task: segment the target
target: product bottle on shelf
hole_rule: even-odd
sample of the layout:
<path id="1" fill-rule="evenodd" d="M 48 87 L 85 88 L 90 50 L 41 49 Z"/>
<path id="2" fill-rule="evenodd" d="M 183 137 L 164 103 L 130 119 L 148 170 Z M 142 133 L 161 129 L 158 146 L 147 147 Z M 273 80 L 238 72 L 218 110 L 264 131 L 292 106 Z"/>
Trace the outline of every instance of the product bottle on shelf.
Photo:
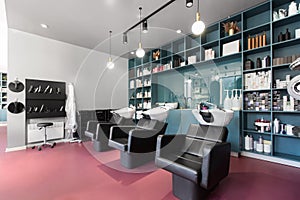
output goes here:
<path id="1" fill-rule="evenodd" d="M 231 109 L 231 99 L 229 97 L 229 92 L 228 94 L 229 90 L 225 90 L 226 94 L 226 96 L 224 100 L 224 109 Z"/>
<path id="2" fill-rule="evenodd" d="M 245 137 L 245 150 L 250 150 L 250 142 L 249 144 L 250 140 L 250 138 L 247 134 Z"/>
<path id="3" fill-rule="evenodd" d="M 279 131 L 279 121 L 276 117 L 274 120 L 274 134 L 277 134 Z"/>
<path id="4" fill-rule="evenodd" d="M 241 109 L 240 102 L 238 98 L 238 94 L 237 93 L 238 89 L 237 89 L 232 90 L 236 92 L 235 93 L 233 100 L 232 98 L 232 110 L 240 110 Z"/>
<path id="5" fill-rule="evenodd" d="M 250 135 L 249 140 L 249 146 L 250 150 L 253 150 L 253 137 L 254 136 Z"/>
<path id="6" fill-rule="evenodd" d="M 285 36 L 285 40 L 290 40 L 291 38 L 291 34 L 288 30 L 288 27 L 286 30 Z"/>

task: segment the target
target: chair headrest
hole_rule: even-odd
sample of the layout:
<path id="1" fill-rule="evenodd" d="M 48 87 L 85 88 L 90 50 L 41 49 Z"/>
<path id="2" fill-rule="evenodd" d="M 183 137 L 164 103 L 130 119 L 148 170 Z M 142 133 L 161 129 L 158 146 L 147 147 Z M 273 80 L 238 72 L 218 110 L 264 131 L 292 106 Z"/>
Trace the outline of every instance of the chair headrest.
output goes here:
<path id="1" fill-rule="evenodd" d="M 138 123 L 137 126 L 139 128 L 147 129 L 152 130 L 152 129 L 161 130 L 163 127 L 165 123 L 157 120 L 153 120 L 149 119 L 141 118 Z"/>
<path id="2" fill-rule="evenodd" d="M 200 139 L 207 140 L 215 142 L 225 142 L 227 139 L 228 134 L 228 130 L 226 127 L 216 126 L 201 125 L 195 124 L 191 124 L 188 130 L 187 135 L 189 137 Z"/>

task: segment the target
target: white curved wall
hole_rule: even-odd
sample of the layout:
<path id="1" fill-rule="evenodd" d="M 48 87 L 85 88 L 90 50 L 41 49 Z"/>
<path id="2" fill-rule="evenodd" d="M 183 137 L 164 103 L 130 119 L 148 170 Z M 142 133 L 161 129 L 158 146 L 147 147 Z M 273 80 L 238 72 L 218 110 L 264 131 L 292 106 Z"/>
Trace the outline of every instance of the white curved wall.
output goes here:
<path id="1" fill-rule="evenodd" d="M 7 35 L 8 33 L 6 12 L 5 5 L 5 0 L 0 0 L 0 72 L 6 72 L 7 70 L 7 54 L 8 56 L 7 49 Z"/>
<path id="2" fill-rule="evenodd" d="M 13 81 L 17 76 L 20 81 L 24 82 L 26 78 L 70 82 L 74 83 L 78 110 L 88 109 L 111 108 L 126 106 L 128 101 L 127 92 L 128 79 L 126 74 L 127 70 L 127 59 L 118 59 L 116 66 L 113 70 L 109 70 L 105 69 L 108 55 L 103 53 L 92 51 L 88 49 L 28 33 L 12 29 L 8 30 L 8 54 L 8 82 Z M 14 114 L 8 113 L 8 148 L 20 147 L 26 145 L 26 131 L 25 112 L 21 114 Z M 19 93 L 8 92 L 8 103 L 17 99 L 25 104 L 25 92 Z M 115 87 L 114 83 L 120 80 L 115 93 L 111 93 Z M 112 104 L 109 102 L 112 95 L 114 99 Z"/>

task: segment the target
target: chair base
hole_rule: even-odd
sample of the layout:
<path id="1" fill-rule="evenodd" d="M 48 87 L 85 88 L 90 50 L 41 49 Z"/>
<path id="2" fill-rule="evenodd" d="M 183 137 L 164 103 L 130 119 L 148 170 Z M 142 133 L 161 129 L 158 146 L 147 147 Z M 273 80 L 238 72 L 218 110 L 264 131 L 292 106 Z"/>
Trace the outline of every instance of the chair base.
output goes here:
<path id="1" fill-rule="evenodd" d="M 106 143 L 104 143 L 100 141 L 93 140 L 93 147 L 95 151 L 100 152 L 108 151 L 114 149 L 110 147 L 108 145 L 108 141 L 107 139 Z"/>
<path id="2" fill-rule="evenodd" d="M 147 163 L 154 160 L 155 156 L 155 152 L 145 153 L 130 153 L 122 151 L 120 151 L 121 165 L 128 169 L 132 169 L 138 167 Z"/>
<path id="3" fill-rule="evenodd" d="M 180 176 L 173 174 L 172 175 L 173 194 L 181 200 L 194 200 L 205 199 L 209 193 L 209 190 L 204 189 L 195 183 L 187 179 L 183 178 Z"/>
<path id="4" fill-rule="evenodd" d="M 56 145 L 55 141 L 54 143 L 45 142 L 47 143 L 44 143 L 40 145 L 37 146 L 38 151 L 41 151 L 42 149 L 42 147 L 46 147 L 49 146 L 50 148 L 54 148 Z M 36 146 L 33 146 L 32 149 L 35 149 Z"/>

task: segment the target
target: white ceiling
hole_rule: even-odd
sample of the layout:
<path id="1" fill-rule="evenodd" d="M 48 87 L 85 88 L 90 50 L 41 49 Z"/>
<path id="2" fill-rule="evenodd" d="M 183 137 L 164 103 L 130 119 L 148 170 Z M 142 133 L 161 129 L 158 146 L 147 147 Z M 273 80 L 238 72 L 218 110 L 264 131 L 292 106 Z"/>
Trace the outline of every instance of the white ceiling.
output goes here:
<path id="1" fill-rule="evenodd" d="M 113 30 L 112 49 L 112 54 L 119 56 L 123 55 L 137 48 L 139 30 L 136 29 L 129 32 L 128 37 L 128 45 L 122 45 L 122 33 L 129 28 L 138 22 L 139 7 L 143 7 L 142 15 L 146 16 L 170 0 L 70 0 L 6 0 L 6 4 L 8 23 L 8 27 L 65 42 L 84 47 L 101 51 L 108 52 L 109 47 L 108 42 L 109 30 Z M 174 31 L 181 29 L 184 35 L 190 33 L 190 28 L 195 18 L 196 6 L 196 0 L 194 0 L 194 6 L 189 9 L 185 7 L 185 0 L 178 0 L 148 20 L 150 31 L 146 34 L 142 34 L 143 48 L 151 48 L 159 46 L 181 36 Z M 207 25 L 225 18 L 230 15 L 238 12 L 267 0 L 200 0 L 200 8 L 201 18 Z M 42 23 L 49 25 L 49 29 L 44 29 L 39 25 Z"/>

